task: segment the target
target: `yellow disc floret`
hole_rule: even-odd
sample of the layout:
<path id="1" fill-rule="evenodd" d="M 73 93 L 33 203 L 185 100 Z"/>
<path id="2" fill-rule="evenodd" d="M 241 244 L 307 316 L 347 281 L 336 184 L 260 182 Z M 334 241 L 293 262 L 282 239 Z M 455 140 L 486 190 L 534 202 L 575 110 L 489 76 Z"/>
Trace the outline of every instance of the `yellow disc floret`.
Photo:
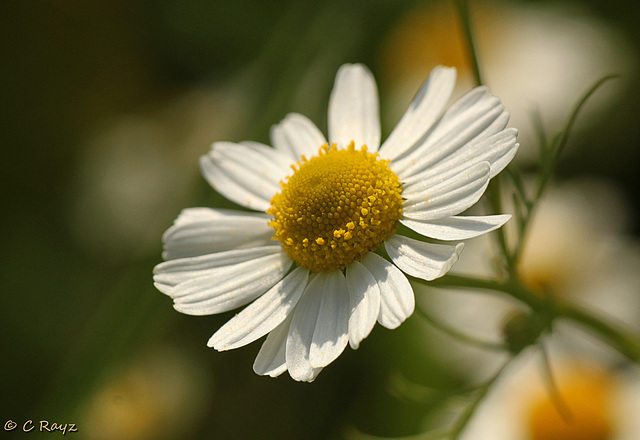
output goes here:
<path id="1" fill-rule="evenodd" d="M 292 167 L 295 173 L 281 183 L 282 191 L 271 198 L 271 206 L 267 212 L 274 217 L 270 224 L 275 230 L 275 238 L 281 242 L 284 249 L 297 264 L 317 272 L 344 268 L 349 263 L 360 259 L 367 253 L 374 250 L 393 233 L 402 211 L 401 183 L 396 175 L 388 166 L 389 161 L 380 159 L 377 153 L 369 153 L 365 145 L 358 151 L 352 142 L 347 149 L 338 150 L 336 146 L 326 144 L 320 148 L 318 155 L 310 159 L 304 158 Z"/>

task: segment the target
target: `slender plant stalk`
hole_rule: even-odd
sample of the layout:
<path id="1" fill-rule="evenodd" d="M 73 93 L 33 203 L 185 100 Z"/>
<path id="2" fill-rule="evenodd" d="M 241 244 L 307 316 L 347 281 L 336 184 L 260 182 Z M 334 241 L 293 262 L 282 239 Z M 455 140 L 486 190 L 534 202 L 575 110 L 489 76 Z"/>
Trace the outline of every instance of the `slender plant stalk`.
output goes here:
<path id="1" fill-rule="evenodd" d="M 560 416 L 567 423 L 571 423 L 575 420 L 571 409 L 564 399 L 556 381 L 553 372 L 548 352 L 544 344 L 540 343 L 538 346 L 539 348 L 542 367 L 543 379 L 545 380 L 549 394 L 550 399 Z"/>
<path id="2" fill-rule="evenodd" d="M 458 13 L 465 37 L 474 76 L 475 82 L 477 86 L 484 84 L 484 77 L 479 60 L 477 40 L 475 34 L 472 22 L 468 0 L 453 0 Z M 488 200 L 493 213 L 502 213 L 502 208 L 501 195 L 502 191 L 501 186 L 501 180 L 499 176 L 495 176 L 491 181 L 487 191 Z M 510 276 L 516 276 L 516 266 L 513 261 L 504 230 L 500 229 L 495 234 L 502 254 L 505 260 L 505 267 Z"/>
<path id="3" fill-rule="evenodd" d="M 521 257 L 523 248 L 529 229 L 530 222 L 533 216 L 537 206 L 549 184 L 554 173 L 558 159 L 567 144 L 570 133 L 582 109 L 591 96 L 605 83 L 610 80 L 618 77 L 618 75 L 607 75 L 594 83 L 581 98 L 576 105 L 564 129 L 557 137 L 551 145 L 548 144 L 542 123 L 539 113 L 535 113 L 535 121 L 539 131 L 542 169 L 535 193 L 532 200 L 528 200 L 521 182 L 519 182 L 516 173 L 512 173 L 514 185 L 526 208 L 525 215 L 519 228 L 519 237 L 514 249 L 507 259 L 507 263 L 516 267 Z M 517 275 L 514 270 L 509 273 Z"/>
<path id="4" fill-rule="evenodd" d="M 451 282 L 458 283 L 460 287 L 471 287 L 501 291 L 506 293 L 526 303 L 535 310 L 544 310 L 549 306 L 548 302 L 536 294 L 523 287 L 519 280 L 516 270 L 517 260 L 521 250 L 519 245 L 516 254 L 510 252 L 503 227 L 497 231 L 499 244 L 507 265 L 509 276 L 509 281 L 505 282 L 484 281 L 450 275 L 445 278 Z M 630 337 L 623 331 L 612 324 L 607 323 L 583 309 L 565 304 L 557 304 L 554 312 L 579 324 L 597 333 L 600 337 L 610 341 L 625 355 L 636 362 L 640 361 L 640 345 L 636 338 Z M 476 41 L 467 0 L 454 0 L 464 31 L 469 51 L 476 82 L 479 85 L 484 83 L 483 76 L 480 66 Z M 559 155 L 564 149 L 567 143 L 569 135 L 578 115 L 586 102 L 601 85 L 618 75 L 610 75 L 604 77 L 595 83 L 585 94 L 578 103 L 571 115 L 564 130 L 552 145 L 552 163 L 556 162 Z M 552 164 L 546 167 L 536 194 L 528 209 L 528 215 L 524 222 L 525 230 L 537 203 L 541 197 L 555 168 Z M 489 200 L 493 210 L 501 213 L 500 190 L 500 182 L 497 176 L 492 181 L 488 191 Z"/>
<path id="5" fill-rule="evenodd" d="M 618 75 L 607 75 L 596 82 L 582 97 L 574 109 L 569 119 L 565 128 L 554 142 L 552 146 L 551 156 L 546 164 L 544 164 L 542 175 L 534 201 L 534 203 L 540 199 L 551 177 L 555 171 L 555 166 L 559 157 L 564 150 L 567 144 L 569 136 L 576 121 L 579 114 L 590 97 L 605 83 L 610 80 L 618 77 Z"/>
<path id="6" fill-rule="evenodd" d="M 550 302 L 548 298 L 530 290 L 518 282 L 510 281 L 503 282 L 456 275 L 449 275 L 429 282 L 430 286 L 439 287 L 462 288 L 502 292 L 527 304 L 531 309 L 551 314 L 554 318 L 565 318 L 577 324 L 600 339 L 608 343 L 626 357 L 635 363 L 640 364 L 640 338 L 632 333 L 627 329 L 603 319 L 592 312 L 577 305 L 563 302 Z"/>
<path id="7" fill-rule="evenodd" d="M 472 403 L 465 409 L 460 418 L 456 421 L 455 425 L 451 431 L 450 438 L 452 440 L 457 440 L 463 432 L 477 409 L 490 390 L 493 385 L 504 372 L 507 367 L 510 363 L 510 360 L 506 361 L 496 374 L 487 381 L 478 391 Z"/>
<path id="8" fill-rule="evenodd" d="M 482 85 L 484 82 L 482 73 L 479 62 L 478 52 L 474 29 L 473 28 L 469 6 L 467 0 L 454 0 L 454 2 L 460 18 L 467 44 L 475 81 L 477 85 Z"/>
<path id="9" fill-rule="evenodd" d="M 570 305 L 558 305 L 557 312 L 559 316 L 569 319 L 600 339 L 608 342 L 623 355 L 635 363 L 640 365 L 640 338 L 629 330 L 613 323 L 607 322 L 585 309 Z"/>
<path id="10" fill-rule="evenodd" d="M 640 338 L 631 334 L 626 330 L 597 316 L 591 312 L 576 305 L 554 300 L 550 295 L 540 295 L 526 288 L 520 280 L 517 268 L 528 226 L 536 206 L 555 170 L 558 158 L 566 146 L 569 135 L 580 111 L 591 95 L 604 83 L 614 76 L 607 76 L 598 81 L 581 99 L 571 115 L 565 129 L 549 145 L 544 134 L 541 144 L 543 164 L 537 191 L 532 200 L 528 200 L 521 185 L 516 188 L 522 197 L 522 205 L 524 213 L 519 213 L 518 220 L 519 238 L 513 251 L 510 247 L 503 227 L 494 233 L 497 239 L 506 271 L 506 281 L 488 280 L 462 276 L 449 275 L 429 283 L 433 286 L 476 289 L 502 292 L 524 303 L 541 316 L 548 316 L 551 322 L 557 318 L 564 318 L 572 321 L 611 345 L 633 362 L 640 364 Z M 453 0 L 463 28 L 477 86 L 484 84 L 484 78 L 480 66 L 476 41 L 467 0 Z M 463 413 L 451 432 L 451 440 L 457 439 L 492 386 L 511 361 L 507 361 L 497 374 L 480 389 L 473 402 Z M 501 200 L 502 191 L 500 179 L 496 176 L 492 180 L 487 190 L 487 197 L 492 213 L 499 213 L 503 212 Z M 562 408 L 562 400 L 555 394 L 558 406 Z M 514 178 L 514 182 L 518 185 L 519 180 Z M 548 359 L 543 355 L 544 361 L 548 363 Z M 549 365 L 549 379 L 552 383 Z"/>

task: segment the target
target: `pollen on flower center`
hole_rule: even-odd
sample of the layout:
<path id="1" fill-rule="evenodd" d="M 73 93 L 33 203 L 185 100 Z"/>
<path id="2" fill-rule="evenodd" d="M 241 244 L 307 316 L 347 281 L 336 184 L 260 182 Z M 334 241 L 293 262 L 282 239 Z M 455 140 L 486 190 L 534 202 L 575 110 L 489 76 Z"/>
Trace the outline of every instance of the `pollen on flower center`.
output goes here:
<path id="1" fill-rule="evenodd" d="M 271 206 L 267 212 L 275 217 L 269 223 L 275 230 L 275 236 L 281 243 L 284 249 L 297 264 L 316 272 L 343 268 L 353 261 L 361 259 L 366 253 L 374 250 L 393 233 L 402 211 L 401 185 L 397 176 L 388 166 L 388 161 L 380 159 L 377 153 L 369 153 L 365 145 L 358 151 L 352 142 L 347 149 L 338 150 L 335 144 L 331 147 L 327 144 L 321 147 L 318 155 L 310 159 L 304 158 L 293 167 L 294 174 L 281 183 L 282 191 L 271 198 Z"/>

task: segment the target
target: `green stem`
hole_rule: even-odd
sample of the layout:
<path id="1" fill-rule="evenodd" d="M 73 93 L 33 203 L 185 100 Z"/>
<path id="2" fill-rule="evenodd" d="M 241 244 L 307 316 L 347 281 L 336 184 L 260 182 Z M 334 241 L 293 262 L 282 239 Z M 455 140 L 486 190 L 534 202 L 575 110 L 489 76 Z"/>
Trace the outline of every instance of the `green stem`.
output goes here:
<path id="1" fill-rule="evenodd" d="M 454 0 L 455 5 L 462 25 L 468 49 L 474 75 L 475 82 L 477 86 L 484 84 L 483 76 L 479 60 L 477 41 L 473 27 L 469 5 L 467 0 Z M 507 271 L 511 277 L 516 277 L 516 268 L 507 241 L 504 229 L 499 229 L 495 234 L 502 254 Z M 499 176 L 495 176 L 492 180 L 488 188 L 487 194 L 492 213 L 498 214 L 503 213 L 501 199 L 501 182 Z"/>
<path id="2" fill-rule="evenodd" d="M 549 145 L 547 140 L 539 113 L 534 113 L 534 119 L 539 135 L 542 166 L 536 191 L 532 200 L 528 200 L 521 183 L 517 181 L 516 173 L 512 173 L 514 183 L 519 194 L 526 206 L 526 214 L 519 229 L 519 237 L 512 253 L 507 254 L 507 263 L 514 267 L 509 271 L 513 278 L 517 279 L 516 267 L 520 259 L 534 213 L 555 172 L 558 160 L 567 144 L 570 134 L 578 116 L 591 96 L 606 82 L 617 77 L 617 75 L 608 75 L 595 82 L 579 100 L 572 112 L 563 131 L 559 133 Z"/>
<path id="3" fill-rule="evenodd" d="M 548 165 L 544 166 L 538 189 L 534 201 L 534 203 L 540 199 L 551 177 L 554 173 L 557 162 L 559 157 L 562 153 L 567 144 L 570 134 L 579 114 L 590 97 L 605 83 L 610 80 L 618 77 L 620 75 L 607 75 L 596 82 L 582 97 L 574 109 L 567 122 L 565 128 L 552 144 L 551 156 L 548 161 Z"/>
<path id="4" fill-rule="evenodd" d="M 478 51 L 475 36 L 473 29 L 469 8 L 468 4 L 466 0 L 454 0 L 461 22 L 467 43 L 472 65 L 475 81 L 477 85 L 482 85 L 484 82 L 479 63 Z"/>
<path id="5" fill-rule="evenodd" d="M 592 312 L 577 305 L 564 302 L 550 302 L 549 298 L 540 295 L 528 289 L 518 282 L 511 281 L 503 282 L 485 279 L 480 279 L 466 276 L 448 275 L 439 279 L 429 282 L 429 286 L 440 287 L 465 288 L 503 292 L 516 299 L 523 302 L 536 311 L 544 311 L 551 314 L 553 318 L 562 318 L 567 319 L 579 325 L 600 339 L 608 343 L 631 361 L 640 365 L 640 338 L 619 325 L 606 321 Z"/>
<path id="6" fill-rule="evenodd" d="M 494 376 L 489 379 L 478 391 L 473 401 L 465 410 L 459 419 L 457 420 L 455 425 L 451 432 L 451 440 L 457 440 L 468 424 L 478 407 L 494 384 L 503 373 L 508 365 L 510 364 L 511 359 L 509 359 Z"/>
<path id="7" fill-rule="evenodd" d="M 570 134 L 579 114 L 586 103 L 593 94 L 606 82 L 620 76 L 616 74 L 615 74 L 605 76 L 596 82 L 583 96 L 574 109 L 569 119 L 566 127 L 562 134 L 556 147 L 556 157 L 560 155 L 564 149 L 567 143 Z"/>
<path id="8" fill-rule="evenodd" d="M 581 326 L 586 330 L 603 340 L 607 341 L 622 354 L 630 360 L 640 365 L 640 339 L 628 331 L 613 323 L 607 322 L 593 314 L 588 310 L 571 305 L 565 304 L 559 304 L 556 309 L 559 316 L 566 318 Z"/>
<path id="9" fill-rule="evenodd" d="M 506 270 L 510 278 L 514 279 L 518 279 L 517 266 L 513 257 L 513 253 L 510 251 L 506 236 L 506 228 L 501 228 L 494 232 L 496 238 L 501 252 Z M 491 181 L 488 187 L 487 195 L 490 208 L 492 213 L 496 214 L 500 214 L 504 212 L 502 207 L 501 196 L 501 181 L 500 176 L 495 176 Z"/>
<path id="10" fill-rule="evenodd" d="M 575 420 L 573 414 L 570 408 L 563 398 L 554 376 L 548 352 L 542 340 L 538 345 L 541 356 L 543 371 L 543 379 L 546 383 L 550 399 L 554 405 L 558 413 L 566 423 L 571 423 Z"/>

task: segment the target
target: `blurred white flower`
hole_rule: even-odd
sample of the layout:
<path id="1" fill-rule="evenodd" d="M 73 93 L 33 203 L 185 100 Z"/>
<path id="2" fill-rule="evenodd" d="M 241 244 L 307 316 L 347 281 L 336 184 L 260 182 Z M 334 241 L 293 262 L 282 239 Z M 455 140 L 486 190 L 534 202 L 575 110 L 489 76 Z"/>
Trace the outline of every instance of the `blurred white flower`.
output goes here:
<path id="1" fill-rule="evenodd" d="M 488 85 L 503 101 L 512 114 L 512 123 L 520 129 L 519 139 L 523 147 L 515 160 L 530 160 L 536 157 L 537 139 L 532 120 L 533 110 L 539 110 L 548 133 L 556 133 L 563 127 L 577 101 L 595 81 L 608 74 L 620 74 L 621 78 L 603 88 L 591 100 L 578 122 L 577 129 L 602 114 L 615 103 L 627 86 L 629 79 L 638 67 L 638 58 L 631 45 L 621 33 L 601 19 L 580 8 L 578 4 L 561 5 L 499 1 L 481 1 L 471 3 L 482 68 Z M 396 105 L 395 118 L 400 115 L 405 97 L 413 93 L 421 79 L 434 65 L 443 64 L 456 66 L 460 72 L 460 87 L 462 91 L 473 84 L 473 76 L 466 44 L 456 11 L 451 2 L 429 2 L 427 6 L 409 12 L 391 33 L 381 57 L 382 69 L 388 79 L 389 102 Z"/>
<path id="2" fill-rule="evenodd" d="M 242 121 L 246 106 L 239 91 L 233 87 L 220 88 L 200 87 L 187 92 L 158 109 L 120 116 L 97 127 L 88 137 L 77 165 L 77 177 L 72 189 L 71 224 L 78 244 L 86 250 L 116 256 L 134 253 L 142 253 L 157 245 L 157 236 L 171 220 L 182 205 L 191 197 L 198 182 L 198 169 L 193 165 L 201 153 L 202 143 L 206 144 L 211 137 L 232 136 Z"/>
<path id="3" fill-rule="evenodd" d="M 462 435 L 461 440 L 635 440 L 640 432 L 640 419 L 636 416 L 640 410 L 640 372 L 635 369 L 628 371 L 620 371 L 594 358 L 563 357 L 562 352 L 556 352 L 552 359 L 553 374 L 561 400 L 554 402 L 539 359 L 529 353 L 513 363 L 483 402 Z"/>
<path id="4" fill-rule="evenodd" d="M 639 330 L 638 319 L 640 315 L 640 299 L 637 294 L 640 288 L 640 246 L 627 232 L 632 213 L 628 209 L 629 205 L 613 185 L 600 181 L 582 179 L 568 182 L 551 190 L 542 201 L 532 223 L 522 257 L 519 269 L 525 283 L 534 288 L 549 287 L 558 295 L 588 306 L 597 311 L 623 321 Z"/>

